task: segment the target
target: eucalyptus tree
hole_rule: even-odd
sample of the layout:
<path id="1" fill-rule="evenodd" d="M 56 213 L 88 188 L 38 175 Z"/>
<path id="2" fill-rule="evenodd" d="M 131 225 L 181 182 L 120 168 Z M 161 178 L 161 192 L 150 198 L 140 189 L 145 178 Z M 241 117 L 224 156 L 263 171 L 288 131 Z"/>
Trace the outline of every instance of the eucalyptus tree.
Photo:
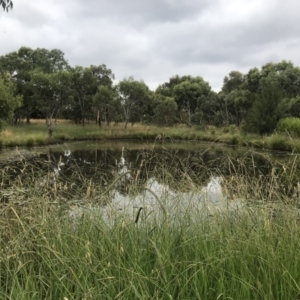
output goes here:
<path id="1" fill-rule="evenodd" d="M 0 75 L 0 131 L 2 131 L 5 126 L 8 122 L 12 120 L 13 114 L 16 108 L 18 108 L 22 103 L 22 98 L 21 96 L 16 94 L 16 88 L 15 84 L 8 73 Z"/>
<path id="2" fill-rule="evenodd" d="M 93 114 L 92 110 L 93 106 L 94 98 L 98 91 L 98 87 L 101 85 L 109 87 L 113 87 L 112 86 L 114 75 L 111 70 L 106 67 L 103 63 L 102 65 L 96 66 L 92 65 L 88 67 L 77 66 L 71 69 L 71 87 L 74 99 L 72 111 L 72 116 L 76 122 L 82 122 L 82 125 L 85 126 L 85 119 L 91 118 Z"/>
<path id="3" fill-rule="evenodd" d="M 118 96 L 117 90 L 113 87 L 108 86 L 104 85 L 100 85 L 96 94 L 94 95 L 93 100 L 93 106 L 95 109 L 97 113 L 97 123 L 100 127 L 101 125 L 101 120 L 107 121 L 105 122 L 108 126 L 112 120 L 116 120 L 117 119 L 120 112 L 121 105 L 120 100 Z"/>
<path id="4" fill-rule="evenodd" d="M 211 90 L 211 88 L 208 83 L 204 81 L 202 77 L 193 77 L 188 80 L 186 80 L 176 85 L 173 89 L 173 94 L 179 110 L 182 113 L 186 113 L 188 118 L 181 120 L 185 123 L 190 126 L 192 120 L 192 116 L 195 112 L 198 105 L 198 100 L 203 96 L 207 96 Z"/>
<path id="5" fill-rule="evenodd" d="M 253 104 L 253 97 L 247 87 L 247 77 L 238 71 L 231 71 L 228 76 L 225 76 L 223 83 L 222 90 L 219 98 L 224 102 L 224 106 L 225 111 L 222 113 L 225 117 L 225 125 L 232 124 L 232 123 L 240 126 L 246 115 Z"/>
<path id="6" fill-rule="evenodd" d="M 248 73 L 245 76 L 245 87 L 250 93 L 250 98 L 255 99 L 260 98 L 263 93 L 263 89 L 266 81 L 270 81 L 270 77 L 274 81 L 272 84 L 274 89 L 280 91 L 280 96 L 281 100 L 278 106 L 282 116 L 287 117 L 291 116 L 296 117 L 300 117 L 299 101 L 300 91 L 300 68 L 295 66 L 292 62 L 284 60 L 276 64 L 271 62 L 264 65 L 260 69 L 256 68 L 250 69 Z M 274 97 L 274 102 L 276 103 L 278 97 Z M 251 114 L 253 117 L 253 112 Z M 247 119 L 251 119 L 250 117 Z"/>
<path id="7" fill-rule="evenodd" d="M 238 126 L 240 126 L 245 117 L 252 106 L 253 104 L 253 97 L 248 90 L 244 89 L 233 89 L 229 94 L 225 95 L 225 99 L 224 97 L 227 113 L 228 113 L 232 114 L 230 116 L 231 122 Z"/>
<path id="8" fill-rule="evenodd" d="M 262 77 L 262 75 L 260 71 L 257 67 L 250 69 L 247 74 L 244 75 L 244 83 L 245 89 L 246 89 L 251 93 L 257 93 L 259 89 L 260 85 L 260 81 Z"/>
<path id="9" fill-rule="evenodd" d="M 124 126 L 125 130 L 129 121 L 133 123 L 137 121 L 141 121 L 143 117 L 144 113 L 147 109 L 147 106 L 150 100 L 150 92 L 148 86 L 142 81 L 137 81 L 132 77 L 128 77 L 130 78 L 125 78 L 117 84 L 117 88 L 120 98 L 121 105 L 123 110 L 125 123 Z"/>
<path id="10" fill-rule="evenodd" d="M 33 49 L 26 47 L 21 47 L 18 51 L 12 52 L 0 57 L 0 73 L 9 72 L 16 83 L 18 93 L 23 94 L 23 106 L 16 111 L 16 118 L 21 118 L 26 117 L 28 125 L 29 124 L 32 113 L 37 110 L 38 105 L 38 98 L 34 97 L 34 93 L 32 85 L 30 84 L 31 80 L 32 71 L 38 68 L 43 72 L 48 73 L 53 73 L 54 74 L 68 69 L 69 67 L 68 63 L 64 57 L 64 53 L 58 49 L 49 50 L 41 48 Z"/>
<path id="11" fill-rule="evenodd" d="M 273 72 L 271 72 L 265 77 L 261 79 L 259 91 L 255 96 L 255 100 L 253 105 L 246 117 L 245 123 L 243 129 L 248 132 L 252 132 L 261 134 L 265 134 L 272 133 L 276 127 L 277 123 L 282 116 L 282 112 L 280 104 L 283 98 L 283 93 L 280 87 L 280 76 Z"/>
<path id="12" fill-rule="evenodd" d="M 35 109 L 35 104 L 32 99 L 32 95 L 33 93 L 29 83 L 30 83 L 30 72 L 36 67 L 31 59 L 31 57 L 33 50 L 27 47 L 21 47 L 18 51 L 12 52 L 0 57 L 0 73 L 9 72 L 16 84 L 17 89 L 18 93 L 23 94 L 23 104 L 15 113 L 15 120 L 26 117 L 28 125 L 29 124 L 31 115 Z"/>
<path id="13" fill-rule="evenodd" d="M 194 114 L 193 113 L 192 119 L 192 123 L 195 125 L 202 125 L 200 126 L 212 125 L 219 126 L 224 125 L 224 118 L 225 120 L 224 111 L 224 102 L 220 100 L 220 99 L 219 95 L 215 92 L 214 91 L 210 91 L 210 92 L 207 96 L 203 95 L 198 99 L 198 104 Z"/>
<path id="14" fill-rule="evenodd" d="M 154 108 L 154 112 L 153 121 L 157 124 L 163 126 L 170 126 L 177 122 L 177 118 L 178 110 L 177 104 L 174 98 L 165 96 L 160 94 L 156 93 L 152 98 Z"/>
<path id="15" fill-rule="evenodd" d="M 156 93 L 163 95 L 163 96 L 172 97 L 174 96 L 174 87 L 179 84 L 185 81 L 190 81 L 192 80 L 192 76 L 188 75 L 181 76 L 177 75 L 170 77 L 169 81 L 162 84 L 158 86 L 155 92 Z"/>
<path id="16" fill-rule="evenodd" d="M 40 69 L 35 69 L 31 74 L 31 83 L 34 93 L 32 97 L 36 99 L 37 104 L 37 108 L 45 115 L 48 132 L 48 136 L 51 138 L 54 130 L 55 122 L 54 122 L 58 114 L 62 108 L 67 107 L 69 100 L 71 96 L 70 85 L 70 75 L 69 71 L 61 71 L 58 73 L 48 73 L 44 72 Z"/>
<path id="17" fill-rule="evenodd" d="M 241 72 L 237 71 L 231 71 L 228 76 L 225 76 L 223 82 L 222 90 L 225 94 L 229 94 L 231 91 L 241 89 L 244 83 L 244 76 Z"/>
<path id="18" fill-rule="evenodd" d="M 192 122 L 192 117 L 196 110 L 198 104 L 198 100 L 203 96 L 207 96 L 211 90 L 211 88 L 207 82 L 205 82 L 203 78 L 199 76 L 195 77 L 188 75 L 181 76 L 175 75 L 169 79 L 169 81 L 159 85 L 155 92 L 166 97 L 171 97 L 175 99 L 177 105 L 178 111 L 178 120 L 190 126 Z"/>

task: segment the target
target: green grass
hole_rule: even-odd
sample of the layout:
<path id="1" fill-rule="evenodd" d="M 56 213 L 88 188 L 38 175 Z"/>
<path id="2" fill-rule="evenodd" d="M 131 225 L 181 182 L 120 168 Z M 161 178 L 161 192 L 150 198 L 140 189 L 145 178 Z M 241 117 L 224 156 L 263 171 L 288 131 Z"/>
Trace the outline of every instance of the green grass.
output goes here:
<path id="1" fill-rule="evenodd" d="M 227 211 L 204 218 L 192 218 L 188 215 L 171 222 L 166 219 L 156 223 L 147 223 L 147 216 L 142 216 L 137 224 L 131 220 L 115 215 L 110 226 L 99 215 L 97 218 L 86 215 L 73 221 L 67 217 L 59 218 L 56 211 L 46 212 L 50 206 L 45 204 L 32 211 L 20 213 L 12 207 L 1 211 L 1 258 L 0 262 L 1 278 L 0 299 L 96 299 L 270 299 L 295 299 L 300 293 L 300 242 L 299 238 L 300 230 L 295 214 L 284 212 L 275 219 L 270 217 L 267 211 L 248 209 L 232 212 Z"/>
<path id="2" fill-rule="evenodd" d="M 9 168 L 2 168 L 3 193 L 5 184 L 10 185 L 1 196 L 0 219 L 0 299 L 130 299 L 297 299 L 300 294 L 300 222 L 298 209 L 299 189 L 298 160 L 294 157 L 283 165 L 281 161 L 274 163 L 267 175 L 262 177 L 250 156 L 240 156 L 238 160 L 223 157 L 216 161 L 223 188 L 224 198 L 218 206 L 209 201 L 196 203 L 182 213 L 180 204 L 187 192 L 202 193 L 201 177 L 210 178 L 211 167 L 200 158 L 196 159 L 182 158 L 176 159 L 175 151 L 170 151 L 169 155 L 144 157 L 144 164 L 138 168 L 150 177 L 154 176 L 160 183 L 182 191 L 171 198 L 178 205 L 167 206 L 169 199 L 152 194 L 158 205 L 144 208 L 138 218 L 136 208 L 132 214 L 127 214 L 122 211 L 110 209 L 110 192 L 119 180 L 118 174 L 111 178 L 100 165 L 95 175 L 87 179 L 76 165 L 70 177 L 60 176 L 54 184 L 50 184 L 52 176 L 43 169 L 36 169 L 31 161 L 20 163 L 18 176 L 11 177 Z M 142 183 L 135 181 L 128 185 L 128 195 L 135 195 L 145 188 Z M 37 184 L 46 174 L 50 182 L 42 187 Z M 155 170 L 150 169 L 146 161 L 156 161 Z M 106 176 L 107 184 L 101 186 L 100 179 Z M 7 201 L 5 193 L 10 195 Z"/>
<path id="3" fill-rule="evenodd" d="M 261 136 L 243 133 L 237 128 L 233 126 L 224 128 L 217 128 L 213 126 L 209 126 L 201 129 L 197 127 L 193 128 L 189 128 L 183 125 L 171 127 L 161 127 L 136 124 L 125 129 L 123 128 L 123 124 L 99 127 L 93 123 L 87 123 L 85 127 L 66 121 L 60 120 L 54 129 L 53 138 L 48 139 L 46 127 L 43 121 L 33 121 L 31 125 L 10 126 L 1 135 L 1 146 L 4 147 L 44 145 L 60 143 L 65 141 L 94 140 L 124 139 L 149 140 L 171 141 L 176 140 L 187 140 L 217 142 L 238 146 L 244 146 L 275 150 L 300 151 L 300 140 L 292 137 L 284 133 L 278 133 L 268 136 Z"/>

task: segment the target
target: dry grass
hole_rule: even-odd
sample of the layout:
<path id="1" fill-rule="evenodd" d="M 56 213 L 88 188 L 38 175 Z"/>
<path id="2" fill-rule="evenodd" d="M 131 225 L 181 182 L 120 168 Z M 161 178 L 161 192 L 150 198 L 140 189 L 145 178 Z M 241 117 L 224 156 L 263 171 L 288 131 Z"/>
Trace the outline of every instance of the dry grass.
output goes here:
<path id="1" fill-rule="evenodd" d="M 161 127 L 137 123 L 132 126 L 129 124 L 126 130 L 121 122 L 117 125 L 113 124 L 109 126 L 103 123 L 101 127 L 97 126 L 94 122 L 87 122 L 84 127 L 81 125 L 77 125 L 68 120 L 58 120 L 54 129 L 53 138 L 48 140 L 47 129 L 44 120 L 32 120 L 30 125 L 24 124 L 8 127 L 6 131 L 1 134 L 0 139 L 0 145 L 5 146 L 18 146 L 25 145 L 29 146 L 51 144 L 65 141 L 88 140 L 130 139 L 143 140 L 158 140 L 165 141 L 182 140 L 205 141 L 222 143 L 237 146 L 243 146 L 275 150 L 300 151 L 300 140 L 279 134 L 275 134 L 263 137 L 251 134 L 243 134 L 237 127 L 221 128 L 217 128 L 213 126 L 208 126 L 205 128 L 191 128 L 181 124 L 171 127 Z"/>

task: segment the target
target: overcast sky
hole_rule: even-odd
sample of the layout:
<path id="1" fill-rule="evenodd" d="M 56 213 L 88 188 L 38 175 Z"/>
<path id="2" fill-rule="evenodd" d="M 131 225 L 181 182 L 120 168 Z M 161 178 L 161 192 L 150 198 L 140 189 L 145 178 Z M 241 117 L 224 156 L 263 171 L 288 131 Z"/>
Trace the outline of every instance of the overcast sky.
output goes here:
<path id="1" fill-rule="evenodd" d="M 60 49 L 65 53 L 65 57 L 72 66 L 79 65 L 86 66 L 104 64 L 114 72 L 117 81 L 129 76 L 142 80 L 152 89 L 169 80 L 172 75 L 183 75 L 202 76 L 215 91 L 219 91 L 226 75 L 233 70 L 244 72 L 255 66 L 259 67 L 268 62 L 278 62 L 284 59 L 292 61 L 296 66 L 300 66 L 300 0 L 14 0 L 14 9 L 8 13 L 0 10 L 0 56 L 16 50 L 23 46 L 34 48 Z"/>

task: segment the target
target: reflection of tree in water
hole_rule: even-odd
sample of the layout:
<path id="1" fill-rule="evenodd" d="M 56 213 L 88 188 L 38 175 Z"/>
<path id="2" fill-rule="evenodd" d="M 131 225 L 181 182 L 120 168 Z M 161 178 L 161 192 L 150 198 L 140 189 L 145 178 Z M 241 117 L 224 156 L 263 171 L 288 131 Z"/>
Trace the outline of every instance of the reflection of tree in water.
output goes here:
<path id="1" fill-rule="evenodd" d="M 215 148 L 198 151 L 187 151 L 183 149 L 175 150 L 163 148 L 148 150 L 132 150 L 128 151 L 102 150 L 98 149 L 90 151 L 77 150 L 73 152 L 51 151 L 47 154 L 2 165 L 2 174 L 1 181 L 3 186 L 9 187 L 21 182 L 23 186 L 35 184 L 38 188 L 42 188 L 42 180 L 47 179 L 47 187 L 53 188 L 53 184 L 66 197 L 70 197 L 75 194 L 85 193 L 89 188 L 99 194 L 103 193 L 120 177 L 113 188 L 124 194 L 141 192 L 149 179 L 154 178 L 158 183 L 168 184 L 173 191 L 184 191 L 190 189 L 191 185 L 201 187 L 206 186 L 211 177 L 222 177 L 222 185 L 230 196 L 240 197 L 242 193 L 253 199 L 260 197 L 272 200 L 276 197 L 286 196 L 291 197 L 298 193 L 299 163 L 297 159 L 283 162 L 269 155 L 252 152 L 237 151 L 233 154 L 226 150 Z M 122 171 L 129 175 L 123 176 Z M 70 189 L 65 189 L 66 185 Z"/>
<path id="2" fill-rule="evenodd" d="M 235 157 L 226 157 L 222 164 L 220 160 L 219 173 L 223 180 L 222 186 L 226 190 L 227 194 L 230 199 L 234 198 L 245 197 L 251 200 L 278 201 L 294 201 L 293 197 L 298 196 L 299 190 L 299 185 L 298 183 L 300 178 L 299 167 L 299 159 L 292 158 L 278 159 L 265 154 L 247 152 L 242 155 Z"/>

